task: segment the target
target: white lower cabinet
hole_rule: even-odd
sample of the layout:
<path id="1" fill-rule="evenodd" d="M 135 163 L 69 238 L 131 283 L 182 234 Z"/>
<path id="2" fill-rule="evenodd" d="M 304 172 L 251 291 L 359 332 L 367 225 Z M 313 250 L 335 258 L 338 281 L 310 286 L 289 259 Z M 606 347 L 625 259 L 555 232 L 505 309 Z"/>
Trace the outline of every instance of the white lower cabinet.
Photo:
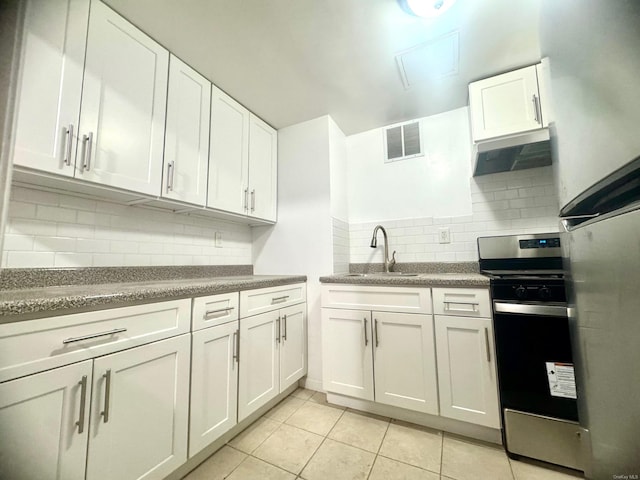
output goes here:
<path id="1" fill-rule="evenodd" d="M 90 391 L 92 382 L 92 360 L 82 362 L 13 380 L 0 384 L 0 429 L 3 439 L 0 443 L 0 478 L 16 480 L 46 479 L 75 480 L 84 479 L 88 435 L 89 429 L 88 424 Z"/>
<path id="2" fill-rule="evenodd" d="M 240 331 L 238 405 L 238 421 L 242 420 L 292 385 L 305 375 L 307 370 L 306 351 L 306 302 L 296 305 L 240 319 Z M 245 292 L 241 292 L 241 306 L 243 302 L 243 296 Z"/>
<path id="3" fill-rule="evenodd" d="M 446 417 L 495 428 L 500 428 L 499 408 L 492 325 L 492 319 L 435 315 L 435 331 L 437 351 L 440 399 L 440 414 Z"/>
<path id="4" fill-rule="evenodd" d="M 365 311 L 322 308 L 323 377 L 323 388 L 328 391 L 366 400 L 374 401 L 373 370 L 373 356 L 370 343 L 371 336 L 371 312 Z"/>
<path id="5" fill-rule="evenodd" d="M 162 479 L 186 461 L 189 393 L 190 337 L 187 334 L 94 359 L 92 405 L 90 419 L 90 435 L 87 462 L 87 479 L 115 480 L 130 479 Z"/>
<path id="6" fill-rule="evenodd" d="M 373 333 L 375 400 L 381 403 L 426 413 L 438 415 L 438 397 L 436 373 L 436 363 L 432 315 L 382 312 L 373 312 Z"/>
<path id="7" fill-rule="evenodd" d="M 323 385 L 325 390 L 367 400 L 431 414 L 438 414 L 438 403 L 432 316 L 428 314 L 415 314 L 322 308 L 323 368 Z"/>
<path id="8" fill-rule="evenodd" d="M 191 394 L 190 407 L 189 456 L 192 457 L 237 424 L 238 350 L 239 333 L 237 320 L 228 323 L 197 331 L 192 334 Z"/>

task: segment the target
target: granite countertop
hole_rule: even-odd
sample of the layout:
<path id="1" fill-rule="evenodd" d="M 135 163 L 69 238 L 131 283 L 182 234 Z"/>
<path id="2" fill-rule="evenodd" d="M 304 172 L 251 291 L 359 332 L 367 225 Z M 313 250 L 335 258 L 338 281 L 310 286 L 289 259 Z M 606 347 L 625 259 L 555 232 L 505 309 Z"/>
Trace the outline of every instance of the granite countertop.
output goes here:
<path id="1" fill-rule="evenodd" d="M 320 281 L 324 283 L 332 283 L 372 285 L 407 286 L 421 286 L 488 287 L 489 283 L 489 278 L 479 274 L 479 266 L 477 262 L 470 261 L 466 262 L 435 262 L 413 263 L 397 263 L 395 269 L 404 275 L 383 274 L 383 264 L 350 264 L 350 273 L 332 275 L 320 277 Z"/>
<path id="2" fill-rule="evenodd" d="M 213 276 L 209 278 L 188 278 L 155 280 L 149 281 L 53 286 L 33 288 L 0 290 L 0 323 L 4 323 L 29 319 L 139 304 L 237 291 L 306 282 L 306 276 L 296 275 L 292 276 L 237 275 L 233 276 Z"/>
<path id="3" fill-rule="evenodd" d="M 319 277 L 322 283 L 335 283 L 369 285 L 410 286 L 422 286 L 427 287 L 436 286 L 473 287 L 489 287 L 489 278 L 478 273 L 420 273 L 396 276 L 392 275 L 386 275 L 379 273 L 351 273 Z"/>

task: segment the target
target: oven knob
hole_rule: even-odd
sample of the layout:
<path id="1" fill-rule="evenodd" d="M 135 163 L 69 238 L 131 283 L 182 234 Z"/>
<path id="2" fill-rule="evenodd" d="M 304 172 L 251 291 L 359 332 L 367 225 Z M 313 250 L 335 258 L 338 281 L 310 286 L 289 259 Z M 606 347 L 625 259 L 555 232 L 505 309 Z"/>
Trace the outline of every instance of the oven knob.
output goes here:
<path id="1" fill-rule="evenodd" d="M 527 291 L 525 287 L 521 285 L 515 289 L 515 293 L 518 298 L 523 299 L 526 297 Z"/>
<path id="2" fill-rule="evenodd" d="M 549 288 L 545 286 L 543 286 L 538 290 L 538 294 L 541 300 L 546 300 L 550 299 L 551 295 L 551 292 Z"/>

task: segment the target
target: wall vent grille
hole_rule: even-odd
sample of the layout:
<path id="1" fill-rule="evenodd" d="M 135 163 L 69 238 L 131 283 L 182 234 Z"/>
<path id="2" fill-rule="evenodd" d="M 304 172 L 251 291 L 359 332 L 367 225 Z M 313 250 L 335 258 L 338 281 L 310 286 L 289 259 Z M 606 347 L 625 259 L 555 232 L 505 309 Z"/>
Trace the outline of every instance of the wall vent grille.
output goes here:
<path id="1" fill-rule="evenodd" d="M 391 126 L 385 129 L 385 133 L 384 137 L 385 143 L 385 163 L 397 161 L 424 155 L 423 154 L 420 124 L 419 120 L 413 122 Z"/>

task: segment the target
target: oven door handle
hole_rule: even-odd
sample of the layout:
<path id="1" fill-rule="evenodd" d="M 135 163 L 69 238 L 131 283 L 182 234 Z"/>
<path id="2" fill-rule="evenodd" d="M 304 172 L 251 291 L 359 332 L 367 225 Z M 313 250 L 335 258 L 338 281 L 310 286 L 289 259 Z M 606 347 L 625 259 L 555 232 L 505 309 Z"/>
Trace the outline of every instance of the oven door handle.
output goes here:
<path id="1" fill-rule="evenodd" d="M 552 317 L 568 317 L 568 311 L 566 306 L 558 305 L 535 305 L 531 304 L 509 303 L 494 301 L 494 311 L 497 313 L 507 313 L 527 315 L 534 315 Z"/>

